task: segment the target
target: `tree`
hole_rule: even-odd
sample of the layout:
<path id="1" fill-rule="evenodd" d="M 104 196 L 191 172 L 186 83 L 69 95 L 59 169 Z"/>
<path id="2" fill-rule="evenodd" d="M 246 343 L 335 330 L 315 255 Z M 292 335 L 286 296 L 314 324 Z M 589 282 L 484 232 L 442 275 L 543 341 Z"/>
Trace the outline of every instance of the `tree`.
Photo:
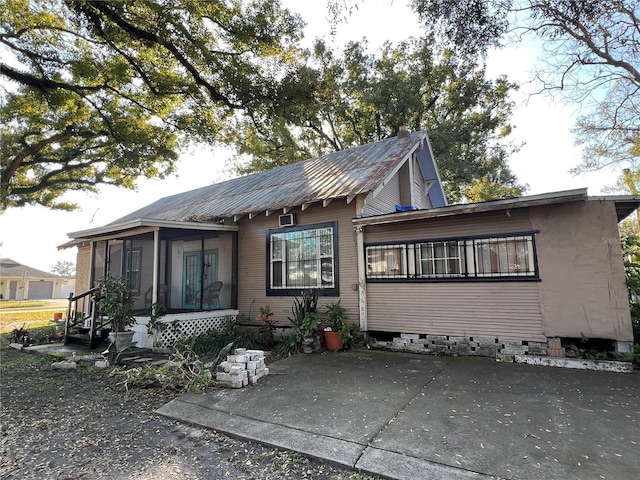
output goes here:
<path id="1" fill-rule="evenodd" d="M 106 183 L 133 189 L 138 176 L 161 178 L 172 172 L 180 149 L 190 142 L 217 142 L 225 122 L 237 111 L 268 113 L 271 109 L 280 110 L 298 91 L 297 43 L 302 25 L 301 20 L 280 7 L 279 1 L 222 0 L 213 2 L 182 0 L 128 1 L 116 0 L 0 0 L 0 75 L 7 82 L 0 96 L 0 210 L 34 203 L 61 210 L 77 207 L 61 199 L 67 190 L 94 191 Z"/>
<path id="2" fill-rule="evenodd" d="M 635 0 L 492 0 L 413 0 L 413 7 L 421 16 L 426 29 L 446 36 L 454 47 L 467 51 L 486 53 L 489 47 L 496 46 L 509 34 L 533 35 L 542 41 L 545 62 L 538 65 L 537 78 L 540 82 L 541 90 L 552 93 L 559 92 L 571 103 L 587 110 L 578 120 L 575 130 L 577 142 L 584 147 L 583 163 L 576 168 L 576 172 L 603 168 L 612 165 L 628 166 L 636 170 L 640 167 L 640 69 L 640 3 Z"/>
<path id="3" fill-rule="evenodd" d="M 507 157 L 516 147 L 506 140 L 512 129 L 508 121 L 513 106 L 507 95 L 516 86 L 501 78 L 492 81 L 485 78 L 485 71 L 468 55 L 455 55 L 451 49 L 440 50 L 432 37 L 401 42 L 397 47 L 387 43 L 379 56 L 368 54 L 364 42 L 351 42 L 339 56 L 321 41 L 317 42 L 309 62 L 313 70 L 306 73 L 310 83 L 317 82 L 316 88 L 309 90 L 315 95 L 313 104 L 291 109 L 276 117 L 253 117 L 233 126 L 233 130 L 240 155 L 247 154 L 252 160 L 243 163 L 241 156 L 233 167 L 241 174 L 262 170 L 343 149 L 395 136 L 400 125 L 406 125 L 412 130 L 427 129 L 449 201 L 476 201 L 520 195 L 526 187 L 519 184 L 507 164 Z"/>
<path id="4" fill-rule="evenodd" d="M 59 261 L 50 268 L 50 272 L 66 278 L 71 278 L 75 276 L 76 267 L 74 263 L 70 261 Z"/>

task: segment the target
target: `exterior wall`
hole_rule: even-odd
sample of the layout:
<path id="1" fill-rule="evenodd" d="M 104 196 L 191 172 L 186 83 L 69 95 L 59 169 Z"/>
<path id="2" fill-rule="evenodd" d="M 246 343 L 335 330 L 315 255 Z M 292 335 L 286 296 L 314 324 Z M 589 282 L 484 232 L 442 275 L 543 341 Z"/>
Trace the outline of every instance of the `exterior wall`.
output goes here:
<path id="1" fill-rule="evenodd" d="M 388 282 L 367 284 L 368 330 L 423 334 L 483 337 L 540 341 L 545 339 L 539 302 L 539 283 L 534 281 L 495 282 L 446 282 L 402 283 Z M 419 240 L 528 231 L 532 229 L 527 209 L 512 210 L 508 215 L 504 212 L 453 217 L 376 226 L 366 226 L 365 231 L 365 243 Z"/>
<path id="2" fill-rule="evenodd" d="M 538 341 L 544 341 L 542 318 L 538 301 L 539 297 L 539 282 L 467 282 L 465 283 L 367 283 L 368 330 L 373 331 L 402 332 L 421 334 L 484 337 Z"/>
<path id="3" fill-rule="evenodd" d="M 383 225 L 365 226 L 365 243 L 405 241 L 444 238 L 449 237 L 461 237 L 475 235 L 485 235 L 526 231 L 532 230 L 532 226 L 527 209 L 510 210 L 508 215 L 504 212 L 479 214 L 464 216 L 446 217 L 422 221 L 415 221 Z"/>
<path id="4" fill-rule="evenodd" d="M 275 313 L 274 318 L 278 321 L 277 328 L 291 325 L 287 319 L 291 314 L 294 296 L 266 296 L 266 263 L 267 259 L 266 244 L 267 229 L 278 228 L 278 214 L 267 216 L 262 214 L 252 219 L 245 217 L 238 222 L 239 228 L 238 246 L 239 250 L 238 261 L 238 309 L 240 313 L 248 316 L 252 323 L 261 324 L 256 318 L 259 312 L 259 307 L 269 305 Z M 297 226 L 311 225 L 331 221 L 337 221 L 338 241 L 338 267 L 339 297 L 320 296 L 318 303 L 319 307 L 340 299 L 342 304 L 347 310 L 347 316 L 352 323 L 358 324 L 358 292 L 352 288 L 357 282 L 357 256 L 355 239 L 351 220 L 355 215 L 355 200 L 349 205 L 342 199 L 337 199 L 324 208 L 321 204 L 314 204 L 305 211 L 295 210 Z"/>
<path id="5" fill-rule="evenodd" d="M 363 209 L 363 216 L 370 216 L 394 212 L 396 204 L 401 204 L 400 183 L 399 173 L 396 173 L 375 197 L 368 196 L 365 201 L 365 205 Z"/>
<path id="6" fill-rule="evenodd" d="M 465 336 L 538 341 L 550 337 L 578 337 L 601 338 L 631 342 L 633 338 L 614 203 L 589 200 L 506 211 L 365 227 L 365 243 L 404 241 L 508 233 L 536 230 L 536 247 L 540 281 L 504 281 L 397 283 L 367 283 L 368 330 L 440 335 Z"/>
<path id="7" fill-rule="evenodd" d="M 413 206 L 418 209 L 425 209 L 433 207 L 426 191 L 426 184 L 416 158 L 414 155 L 410 160 L 406 162 L 381 190 L 375 198 L 368 197 L 365 201 L 365 205 L 363 211 L 363 217 L 395 212 L 396 210 L 396 205 Z"/>
<path id="8" fill-rule="evenodd" d="M 543 207 L 531 211 L 532 226 L 541 231 L 537 236 L 538 259 L 541 279 L 540 300 L 543 317 L 544 332 L 547 336 L 578 337 L 582 334 L 590 338 L 604 338 L 631 342 L 633 338 L 615 208 L 613 202 L 586 201 Z"/>

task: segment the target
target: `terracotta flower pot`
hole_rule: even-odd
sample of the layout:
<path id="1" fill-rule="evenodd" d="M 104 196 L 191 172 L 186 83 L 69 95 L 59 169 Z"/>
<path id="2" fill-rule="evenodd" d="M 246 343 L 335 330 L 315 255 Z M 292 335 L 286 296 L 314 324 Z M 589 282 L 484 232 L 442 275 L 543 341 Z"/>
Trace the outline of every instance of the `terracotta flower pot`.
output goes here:
<path id="1" fill-rule="evenodd" d="M 343 339 L 339 336 L 338 332 L 332 331 L 323 331 L 325 345 L 328 351 L 335 351 L 339 350 L 343 348 Z"/>
<path id="2" fill-rule="evenodd" d="M 61 312 L 55 312 L 53 318 L 53 319 L 57 321 L 62 320 L 62 317 L 63 313 Z"/>

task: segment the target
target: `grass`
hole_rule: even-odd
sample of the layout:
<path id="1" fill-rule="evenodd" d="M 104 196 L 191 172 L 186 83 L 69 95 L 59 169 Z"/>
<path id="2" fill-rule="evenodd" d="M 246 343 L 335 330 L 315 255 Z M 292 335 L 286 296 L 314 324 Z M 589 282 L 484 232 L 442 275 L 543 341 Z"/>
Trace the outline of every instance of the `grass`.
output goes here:
<path id="1" fill-rule="evenodd" d="M 53 309 L 44 311 L 28 312 L 0 313 L 0 334 L 11 333 L 14 327 L 20 328 L 23 324 L 27 330 L 45 326 L 51 326 L 55 325 L 52 320 L 55 312 L 60 312 L 60 309 Z"/>
<path id="2" fill-rule="evenodd" d="M 46 301 L 32 300 L 4 300 L 0 302 L 0 309 L 4 310 L 9 309 L 16 309 L 39 308 L 44 308 L 48 306 L 48 304 Z"/>

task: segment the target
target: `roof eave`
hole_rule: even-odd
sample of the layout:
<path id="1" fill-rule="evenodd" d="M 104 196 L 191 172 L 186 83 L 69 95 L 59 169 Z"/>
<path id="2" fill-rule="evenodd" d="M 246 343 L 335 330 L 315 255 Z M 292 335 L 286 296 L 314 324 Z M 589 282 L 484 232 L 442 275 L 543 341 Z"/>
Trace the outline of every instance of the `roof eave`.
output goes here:
<path id="1" fill-rule="evenodd" d="M 68 237 L 74 239 L 89 239 L 92 237 L 115 233 L 144 227 L 161 228 L 174 228 L 195 230 L 216 231 L 226 231 L 230 232 L 239 230 L 237 226 L 206 223 L 171 221 L 141 218 L 117 224 L 113 224 L 92 229 L 68 233 Z"/>
<path id="2" fill-rule="evenodd" d="M 437 208 L 393 213 L 367 217 L 356 218 L 352 220 L 354 225 L 373 225 L 393 223 L 409 220 L 416 220 L 470 214 L 529 207 L 550 204 L 587 200 L 587 188 L 536 195 L 469 204 L 451 205 Z"/>

